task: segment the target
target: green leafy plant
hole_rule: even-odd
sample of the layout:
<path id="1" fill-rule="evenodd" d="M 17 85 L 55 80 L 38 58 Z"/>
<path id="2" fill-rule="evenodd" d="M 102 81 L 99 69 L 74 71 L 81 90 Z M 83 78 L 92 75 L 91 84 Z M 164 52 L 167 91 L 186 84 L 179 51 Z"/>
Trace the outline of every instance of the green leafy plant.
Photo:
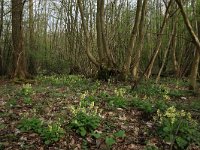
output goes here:
<path id="1" fill-rule="evenodd" d="M 169 90 L 165 87 L 162 85 L 157 85 L 150 83 L 148 84 L 140 85 L 139 88 L 138 88 L 132 92 L 134 96 L 135 94 L 135 96 L 138 95 L 146 95 L 147 97 L 151 97 L 153 96 L 161 98 L 168 98 L 166 99 L 170 98 L 168 96 Z"/>
<path id="2" fill-rule="evenodd" d="M 7 106 L 11 107 L 15 107 L 17 104 L 17 100 L 13 98 L 11 99 L 9 99 L 6 104 Z"/>
<path id="3" fill-rule="evenodd" d="M 39 119 L 35 117 L 31 118 L 23 118 L 20 122 L 18 128 L 24 132 L 33 131 L 33 132 L 37 132 L 37 133 L 41 131 L 43 128 L 43 122 Z"/>
<path id="4" fill-rule="evenodd" d="M 116 131 L 116 132 L 109 135 L 106 134 L 108 133 L 104 133 L 92 132 L 91 134 L 93 137 L 97 139 L 100 138 L 104 139 L 104 140 L 106 144 L 109 148 L 114 144 L 116 143 L 118 138 L 123 138 L 127 135 L 125 135 L 125 131 L 123 130 L 118 130 L 120 131 Z"/>
<path id="5" fill-rule="evenodd" d="M 32 103 L 31 95 L 34 93 L 33 89 L 31 85 L 32 84 L 23 84 L 23 85 L 17 96 L 19 96 L 23 98 L 23 102 L 28 105 L 31 105 Z"/>
<path id="6" fill-rule="evenodd" d="M 152 145 L 147 145 L 144 150 L 159 150 L 156 146 Z"/>
<path id="7" fill-rule="evenodd" d="M 145 112 L 146 113 L 155 113 L 157 109 L 159 109 L 163 111 L 165 111 L 168 107 L 168 103 L 167 105 L 166 100 L 157 100 L 153 101 L 149 99 L 141 99 L 136 96 L 136 98 L 135 96 L 131 102 L 131 106 L 135 107 Z"/>
<path id="8" fill-rule="evenodd" d="M 44 123 L 44 122 L 37 118 L 33 117 L 34 118 L 25 118 L 21 120 L 19 125 L 18 127 L 21 131 L 25 132 L 32 131 L 39 134 L 42 138 L 44 141 L 44 143 L 48 145 L 58 141 L 58 140 L 64 136 L 65 132 L 63 128 L 61 128 L 61 124 L 58 122 L 56 122 L 49 124 Z"/>
<path id="9" fill-rule="evenodd" d="M 58 141 L 59 140 L 64 136 L 65 132 L 63 128 L 61 128 L 61 124 L 57 122 L 58 123 L 54 123 L 50 124 L 41 131 L 40 134 L 45 143 L 46 144 L 48 145 Z"/>
<path id="10" fill-rule="evenodd" d="M 154 109 L 152 103 L 148 100 L 142 100 L 137 97 L 135 97 L 131 102 L 131 106 L 135 107 L 147 113 L 153 113 L 154 111 Z"/>
<path id="11" fill-rule="evenodd" d="M 179 111 L 173 106 L 172 106 L 162 113 L 158 108 L 157 112 L 157 116 L 154 118 L 157 124 L 158 128 L 157 127 L 157 132 L 161 138 L 163 138 L 165 141 L 170 143 L 171 145 L 171 147 L 173 147 L 177 149 L 186 149 L 189 144 L 194 143 L 200 145 L 200 135 L 198 123 L 191 118 L 191 114 L 186 112 L 183 110 Z"/>
<path id="12" fill-rule="evenodd" d="M 26 96 L 24 97 L 32 96 L 30 95 L 34 93 L 33 90 L 32 85 L 30 84 L 23 84 L 23 85 L 19 93 L 21 96 Z"/>
<path id="13" fill-rule="evenodd" d="M 128 104 L 126 100 L 122 97 L 118 96 L 113 96 L 111 97 L 108 98 L 109 103 L 108 101 L 109 106 L 113 107 L 122 108 L 126 108 L 126 107 Z"/>
<path id="14" fill-rule="evenodd" d="M 80 134 L 80 135 L 84 137 L 85 135 L 86 137 L 87 132 L 91 132 L 93 131 L 99 126 L 100 122 L 100 118 L 97 116 L 89 115 L 85 113 L 81 112 L 78 112 L 75 117 L 71 120 L 70 126 L 71 128 L 76 130 L 76 132 Z"/>
<path id="15" fill-rule="evenodd" d="M 85 101 L 87 100 L 85 98 L 87 94 L 83 93 L 85 94 L 81 95 L 81 100 L 78 107 L 71 106 L 70 109 L 73 115 L 73 117 L 70 123 L 70 127 L 76 131 L 79 134 L 84 137 L 89 131 L 90 133 L 92 132 L 99 126 L 101 118 L 100 115 L 101 110 L 96 106 L 94 106 L 94 102 Z"/>
<path id="16" fill-rule="evenodd" d="M 110 147 L 117 142 L 116 141 L 113 137 L 106 137 L 105 140 L 106 146 L 107 144 L 109 148 Z"/>

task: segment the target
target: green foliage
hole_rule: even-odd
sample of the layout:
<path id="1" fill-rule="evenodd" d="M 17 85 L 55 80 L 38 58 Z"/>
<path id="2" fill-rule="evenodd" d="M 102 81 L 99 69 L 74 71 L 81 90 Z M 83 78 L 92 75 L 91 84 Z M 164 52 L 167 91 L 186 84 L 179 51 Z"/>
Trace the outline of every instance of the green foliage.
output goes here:
<path id="1" fill-rule="evenodd" d="M 97 106 L 94 106 L 94 102 L 87 101 L 87 99 L 85 99 L 85 93 L 81 96 L 81 100 L 78 107 L 71 106 L 70 109 L 73 115 L 73 117 L 70 123 L 70 127 L 76 131 L 79 134 L 83 137 L 89 132 L 91 133 L 92 132 L 99 126 L 100 122 L 100 114 L 99 114 L 101 110 L 99 110 Z"/>
<path id="2" fill-rule="evenodd" d="M 9 99 L 6 104 L 8 107 L 15 107 L 17 104 L 17 100 L 13 98 L 11 99 Z"/>
<path id="3" fill-rule="evenodd" d="M 59 87 L 66 86 L 67 86 L 73 90 L 81 90 L 79 91 L 93 90 L 97 89 L 100 84 L 97 80 L 97 82 L 93 82 L 88 79 L 84 78 L 83 76 L 77 75 L 70 75 L 66 76 L 66 75 L 61 76 L 54 75 L 50 76 L 41 76 L 37 78 L 42 82 L 42 83 L 55 86 Z"/>
<path id="4" fill-rule="evenodd" d="M 63 128 L 61 128 L 61 124 L 58 122 L 50 124 L 47 124 L 40 120 L 40 119 L 34 117 L 32 118 L 25 118 L 21 120 L 18 127 L 21 131 L 25 132 L 32 131 L 39 134 L 47 145 L 51 144 L 58 141 L 58 140 L 64 136 L 65 132 Z"/>
<path id="5" fill-rule="evenodd" d="M 124 130 L 120 130 L 115 133 L 114 134 L 115 137 L 120 138 L 124 138 L 125 136 L 125 131 Z"/>
<path id="6" fill-rule="evenodd" d="M 179 149 L 186 149 L 189 144 L 194 143 L 199 145 L 200 143 L 200 133 L 198 123 L 191 118 L 191 114 L 189 113 L 187 113 L 183 110 L 179 111 L 178 111 L 174 106 L 170 107 L 165 111 L 162 113 L 158 108 L 157 115 L 154 119 L 155 119 L 158 126 L 157 131 L 158 135 L 166 141 L 172 144 L 174 148 Z"/>
<path id="7" fill-rule="evenodd" d="M 166 102 L 164 101 L 166 100 L 158 100 L 152 101 L 148 99 L 141 99 L 136 96 L 136 98 L 135 96 L 131 102 L 131 106 L 135 107 L 145 112 L 146 113 L 152 113 L 156 112 L 157 109 L 164 110 L 162 111 L 166 110 L 166 109 L 168 106 Z"/>
<path id="8" fill-rule="evenodd" d="M 128 104 L 126 100 L 122 97 L 114 96 L 110 97 L 108 99 L 109 103 L 108 101 L 109 105 L 109 106 L 119 108 L 126 108 Z"/>
<path id="9" fill-rule="evenodd" d="M 141 85 L 139 87 L 133 91 L 133 95 L 144 95 L 148 97 L 157 96 L 155 97 L 164 98 L 168 98 L 167 96 L 169 92 L 169 90 L 165 87 L 161 85 L 157 85 L 150 83 L 149 84 Z"/>
<path id="10" fill-rule="evenodd" d="M 110 147 L 117 142 L 116 141 L 113 137 L 106 137 L 105 141 L 106 145 L 108 145 Z"/>
<path id="11" fill-rule="evenodd" d="M 23 85 L 20 91 L 19 90 L 19 95 L 25 97 L 29 97 L 32 96 L 30 95 L 34 93 L 33 90 L 32 86 L 30 85 L 32 84 L 23 84 Z"/>
<path id="12" fill-rule="evenodd" d="M 22 97 L 23 98 L 23 102 L 28 105 L 31 105 L 32 103 L 31 95 L 34 94 L 34 91 L 31 84 L 23 84 L 22 88 L 20 90 L 17 95 L 18 96 Z"/>
<path id="13" fill-rule="evenodd" d="M 118 88 L 120 89 L 115 89 L 114 91 L 114 95 L 111 95 L 105 92 L 102 92 L 97 96 L 101 99 L 108 102 L 108 104 L 110 107 L 121 108 L 126 108 L 128 105 L 128 103 L 124 96 L 126 92 L 126 89 L 122 88 Z"/>
<path id="14" fill-rule="evenodd" d="M 41 131 L 43 127 L 43 122 L 39 119 L 35 117 L 31 118 L 23 118 L 20 122 L 19 126 L 18 127 L 21 131 L 25 132 L 32 131 L 37 133 Z"/>
<path id="15" fill-rule="evenodd" d="M 156 146 L 152 145 L 147 145 L 144 150 L 159 150 Z"/>
<path id="16" fill-rule="evenodd" d="M 153 113 L 154 112 L 154 108 L 152 107 L 152 103 L 148 100 L 142 100 L 137 97 L 135 97 L 131 102 L 131 106 L 135 107 L 147 113 Z"/>
<path id="17" fill-rule="evenodd" d="M 84 137 L 85 135 L 86 137 L 87 132 L 91 132 L 95 130 L 99 125 L 100 123 L 100 118 L 97 116 L 89 115 L 85 113 L 81 112 L 78 112 L 75 117 L 71 120 L 70 126 L 71 128 L 76 130 L 77 133 Z"/>
<path id="18" fill-rule="evenodd" d="M 61 128 L 61 124 L 57 122 L 58 123 L 53 123 L 48 125 L 47 127 L 43 128 L 43 129 L 40 133 L 40 135 L 44 141 L 46 145 L 47 144 L 48 145 L 58 141 L 64 136 L 65 132 L 63 128 Z"/>
<path id="19" fill-rule="evenodd" d="M 116 143 L 117 138 L 123 138 L 127 135 L 125 135 L 125 131 L 123 130 L 118 130 L 120 131 L 116 131 L 116 132 L 109 135 L 106 134 L 108 133 L 104 133 L 92 132 L 91 134 L 94 138 L 99 139 L 100 138 L 104 139 L 107 146 L 110 147 L 114 144 Z"/>

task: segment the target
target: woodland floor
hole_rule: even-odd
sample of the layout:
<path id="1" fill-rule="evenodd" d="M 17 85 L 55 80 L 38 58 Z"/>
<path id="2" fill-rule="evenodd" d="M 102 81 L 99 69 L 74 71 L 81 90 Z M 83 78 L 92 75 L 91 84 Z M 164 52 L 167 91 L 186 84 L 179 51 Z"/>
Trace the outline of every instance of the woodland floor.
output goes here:
<path id="1" fill-rule="evenodd" d="M 168 78 L 162 79 L 160 84 L 156 85 L 151 81 L 141 83 L 137 90 L 133 91 L 130 91 L 131 86 L 127 83 L 108 83 L 91 79 L 87 79 L 81 76 L 61 76 L 37 77 L 35 81 L 31 85 L 31 93 L 28 98 L 23 95 L 23 85 L 14 83 L 6 80 L 0 80 L 0 149 L 5 149 L 16 150 L 21 149 L 40 150 L 47 149 L 54 150 L 59 149 L 68 150 L 90 149 L 97 150 L 95 149 L 138 150 L 147 149 L 147 145 L 155 145 L 160 149 L 169 149 L 169 145 L 166 143 L 155 134 L 155 127 L 153 117 L 157 112 L 148 113 L 140 107 L 139 108 L 132 104 L 132 99 L 136 97 L 142 100 L 148 99 L 153 103 L 158 100 L 165 101 L 168 103 L 186 111 L 191 112 L 193 118 L 199 122 L 200 122 L 200 98 L 189 91 L 188 90 L 188 83 L 183 80 L 179 80 Z M 94 101 L 94 105 L 102 109 L 101 115 L 102 117 L 100 124 L 95 131 L 103 134 L 98 138 L 94 138 L 89 132 L 83 137 L 79 134 L 69 127 L 70 121 L 73 117 L 69 107 L 72 106 L 79 107 L 80 97 L 86 92 L 86 99 Z M 26 132 L 22 132 L 19 128 L 20 121 L 24 118 L 30 118 L 35 117 L 40 119 L 47 123 L 60 122 L 61 126 L 65 131 L 65 134 L 58 141 L 51 144 L 45 144 L 40 135 L 32 131 Z M 113 136 L 118 132 L 122 134 L 118 136 Z M 108 139 L 107 143 L 105 141 L 106 137 Z"/>

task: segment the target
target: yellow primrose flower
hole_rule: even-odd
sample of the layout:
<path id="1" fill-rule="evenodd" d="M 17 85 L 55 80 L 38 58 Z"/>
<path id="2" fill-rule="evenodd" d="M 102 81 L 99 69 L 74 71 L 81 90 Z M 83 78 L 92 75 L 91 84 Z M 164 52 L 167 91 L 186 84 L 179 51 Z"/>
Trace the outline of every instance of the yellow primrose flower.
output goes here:
<path id="1" fill-rule="evenodd" d="M 182 117 L 186 116 L 186 112 L 183 110 L 180 111 L 180 116 Z"/>

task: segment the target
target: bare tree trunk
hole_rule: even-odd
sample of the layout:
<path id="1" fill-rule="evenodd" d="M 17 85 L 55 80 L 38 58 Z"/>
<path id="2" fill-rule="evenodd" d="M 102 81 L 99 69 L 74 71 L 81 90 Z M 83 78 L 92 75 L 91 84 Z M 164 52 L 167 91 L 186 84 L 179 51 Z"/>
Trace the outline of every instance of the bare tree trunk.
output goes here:
<path id="1" fill-rule="evenodd" d="M 137 80 L 138 78 L 138 71 L 139 65 L 141 54 L 141 52 L 143 48 L 144 43 L 145 27 L 145 18 L 146 12 L 147 2 L 149 1 L 145 0 L 143 2 L 141 17 L 141 18 L 139 26 L 139 31 L 138 44 L 136 48 L 136 52 L 134 57 L 133 64 L 132 75 L 134 80 Z"/>
<path id="2" fill-rule="evenodd" d="M 33 13 L 33 0 L 29 0 L 29 50 L 31 53 L 29 59 L 29 72 L 32 74 L 36 74 L 37 70 L 36 72 L 36 58 L 34 57 L 35 49 L 34 42 L 35 44 L 34 37 L 34 28 Z"/>
<path id="3" fill-rule="evenodd" d="M 172 44 L 172 57 L 174 68 L 174 70 L 177 78 L 178 77 L 180 76 L 180 67 L 179 63 L 177 59 L 176 52 L 177 40 L 177 36 L 176 38 L 177 34 L 177 32 L 175 29 L 175 34 L 173 35 Z"/>
<path id="4" fill-rule="evenodd" d="M 198 87 L 197 84 L 196 80 L 197 82 L 198 71 L 199 67 L 200 55 L 198 51 L 197 52 L 197 48 L 196 46 L 194 58 L 192 65 L 192 69 L 190 75 L 190 85 L 192 89 L 192 90 L 197 91 Z M 193 11 L 194 15 L 195 15 L 200 13 L 200 3 L 198 2 L 196 2 L 196 11 L 195 8 L 195 3 L 193 0 L 192 2 Z M 200 22 L 199 20 L 195 20 L 195 25 L 198 37 L 199 39 L 200 37 Z"/>
<path id="5" fill-rule="evenodd" d="M 169 51 L 171 45 L 172 45 L 174 34 L 175 36 L 176 28 L 176 21 L 174 21 L 173 26 L 172 33 L 168 42 L 168 44 L 165 50 L 163 58 L 162 64 L 156 79 L 156 82 L 157 84 L 160 79 L 160 76 L 164 67 L 167 57 L 167 55 Z"/>
<path id="6" fill-rule="evenodd" d="M 196 90 L 197 89 L 196 84 L 196 80 L 198 72 L 199 59 L 200 47 L 200 42 L 197 35 L 196 35 L 190 22 L 185 12 L 183 7 L 182 0 L 176 0 L 176 4 L 177 3 L 179 7 L 184 20 L 186 26 L 188 30 L 191 35 L 193 40 L 195 43 L 196 47 L 196 51 L 194 61 L 192 67 L 192 69 L 190 77 L 190 83 L 193 90 Z"/>
<path id="7" fill-rule="evenodd" d="M 137 0 L 137 7 L 135 19 L 135 23 L 133 28 L 132 31 L 131 36 L 129 42 L 128 48 L 125 54 L 125 61 L 123 69 L 123 74 L 126 79 L 127 77 L 127 76 L 130 70 L 130 68 L 132 57 L 133 50 L 135 46 L 136 37 L 138 32 L 138 29 L 140 21 L 141 14 L 142 8 L 142 0 Z"/>
<path id="8" fill-rule="evenodd" d="M 146 69 L 144 74 L 146 78 L 149 78 L 151 75 L 152 69 L 156 58 L 160 49 L 162 42 L 162 38 L 163 34 L 167 21 L 169 17 L 169 14 L 168 14 L 170 6 L 171 6 L 172 0 L 170 0 L 166 9 L 166 10 L 163 22 L 161 28 L 160 32 L 157 38 L 158 41 L 156 42 L 157 44 L 152 57 L 151 58 L 151 59 L 147 68 Z"/>
<path id="9" fill-rule="evenodd" d="M 77 3 L 78 1 L 79 10 L 81 15 L 82 25 L 84 32 L 86 45 L 85 46 L 86 52 L 88 57 L 93 64 L 97 67 L 101 66 L 100 65 L 92 54 L 90 50 L 90 44 L 89 40 L 90 42 L 89 34 L 86 24 L 84 17 L 84 14 L 82 4 L 82 0 L 78 0 Z"/>
<path id="10" fill-rule="evenodd" d="M 193 41 L 194 41 L 196 46 L 197 46 L 197 50 L 199 54 L 200 52 L 200 42 L 197 35 L 196 35 L 190 22 L 187 16 L 183 7 L 182 0 L 175 0 L 179 7 L 184 20 L 186 26 L 188 30 L 192 37 Z"/>
<path id="11" fill-rule="evenodd" d="M 0 41 L 1 43 L 1 39 L 3 28 L 3 20 L 4 6 L 4 0 L 1 0 L 1 2 L 0 7 L 1 5 L 0 12 Z M 4 74 L 3 73 L 3 54 L 2 47 L 0 44 L 0 75 Z"/>
<path id="12" fill-rule="evenodd" d="M 101 2 L 98 0 L 97 3 L 97 8 L 96 21 L 97 37 L 97 44 L 98 50 L 99 60 L 100 64 L 105 63 L 106 63 L 106 61 L 104 57 L 104 51 L 102 37 L 103 36 L 102 33 L 101 18 L 101 9 L 103 8 L 100 8 L 105 6 L 101 6 Z"/>
<path id="13" fill-rule="evenodd" d="M 22 25 L 23 13 L 23 5 L 24 5 L 22 0 L 12 0 L 12 31 L 13 49 L 13 66 L 12 70 L 11 77 L 14 78 L 24 79 L 28 77 L 28 75 L 25 63 L 25 53 L 23 41 L 23 29 Z"/>

